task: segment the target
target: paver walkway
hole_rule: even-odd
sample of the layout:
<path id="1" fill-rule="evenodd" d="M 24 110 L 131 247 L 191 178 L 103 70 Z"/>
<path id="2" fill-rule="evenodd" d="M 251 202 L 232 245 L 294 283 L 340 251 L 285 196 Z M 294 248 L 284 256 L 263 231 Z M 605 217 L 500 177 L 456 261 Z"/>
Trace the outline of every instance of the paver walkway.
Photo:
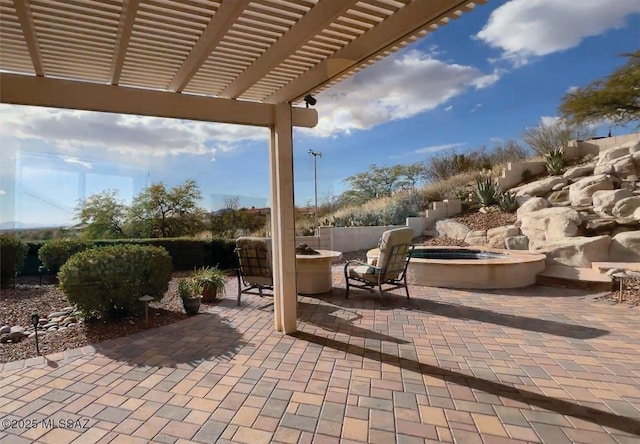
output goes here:
<path id="1" fill-rule="evenodd" d="M 273 331 L 272 310 L 267 297 L 243 296 L 243 307 L 235 307 L 235 284 L 229 284 L 225 301 L 190 319 L 141 334 L 58 355 L 5 365 L 0 374 L 0 442 L 85 443 L 186 443 L 241 442 L 253 444 L 272 442 L 368 442 L 375 443 L 452 442 L 465 444 L 534 443 L 640 443 L 640 308 L 596 302 L 587 292 L 539 287 L 517 290 L 472 292 L 413 287 L 411 303 L 398 293 L 383 307 L 372 293 L 355 290 L 350 300 L 344 300 L 341 280 L 336 273 L 334 292 L 319 298 L 299 298 L 299 334 L 285 337 Z"/>

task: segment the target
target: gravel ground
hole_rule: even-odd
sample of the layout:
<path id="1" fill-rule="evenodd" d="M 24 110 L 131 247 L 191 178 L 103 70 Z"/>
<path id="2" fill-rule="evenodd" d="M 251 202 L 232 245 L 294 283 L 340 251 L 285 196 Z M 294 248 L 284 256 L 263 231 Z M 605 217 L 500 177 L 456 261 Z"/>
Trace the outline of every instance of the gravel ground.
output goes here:
<path id="1" fill-rule="evenodd" d="M 94 322 L 81 322 L 76 326 L 63 331 L 49 332 L 43 335 L 39 333 L 39 346 L 42 354 L 54 353 L 136 333 L 143 330 L 157 327 L 175 322 L 187 317 L 182 306 L 182 302 L 176 294 L 177 280 L 186 273 L 174 273 L 168 290 L 161 301 L 149 303 L 149 324 L 145 324 L 144 315 L 140 318 L 131 318 L 109 322 L 98 321 Z M 38 285 L 38 279 L 20 278 L 15 289 L 3 289 L 0 294 L 0 325 L 20 325 L 27 328 L 32 313 L 37 313 L 43 318 L 52 312 L 59 311 L 69 305 L 62 292 L 52 284 Z M 35 339 L 24 339 L 16 344 L 0 344 L 0 362 L 7 362 L 36 356 Z"/>

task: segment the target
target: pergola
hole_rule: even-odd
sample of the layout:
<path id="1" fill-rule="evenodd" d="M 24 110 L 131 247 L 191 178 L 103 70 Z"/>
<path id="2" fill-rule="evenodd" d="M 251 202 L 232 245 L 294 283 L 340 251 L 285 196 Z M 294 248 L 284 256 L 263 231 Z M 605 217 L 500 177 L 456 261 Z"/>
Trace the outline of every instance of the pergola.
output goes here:
<path id="1" fill-rule="evenodd" d="M 292 127 L 315 127 L 318 119 L 316 110 L 293 106 L 309 94 L 315 94 L 398 50 L 488 0 L 37 0 L 0 0 L 0 103 L 98 111 L 270 127 L 270 150 L 275 328 L 285 334 L 296 331 L 296 272 L 294 215 Z"/>

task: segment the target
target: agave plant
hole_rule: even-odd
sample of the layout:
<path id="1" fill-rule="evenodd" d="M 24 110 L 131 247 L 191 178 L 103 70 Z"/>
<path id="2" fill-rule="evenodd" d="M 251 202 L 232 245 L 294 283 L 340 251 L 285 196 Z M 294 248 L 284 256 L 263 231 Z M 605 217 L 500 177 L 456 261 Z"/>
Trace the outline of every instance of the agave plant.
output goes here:
<path id="1" fill-rule="evenodd" d="M 565 164 L 564 151 L 562 147 L 558 147 L 545 153 L 543 157 L 546 163 L 546 167 L 547 171 L 550 175 L 557 175 L 561 174 Z"/>
<path id="2" fill-rule="evenodd" d="M 483 176 L 476 179 L 476 183 L 474 190 L 479 202 L 483 206 L 489 206 L 498 204 L 501 193 L 500 186 L 496 183 L 494 179 L 489 176 Z"/>
<path id="3" fill-rule="evenodd" d="M 518 207 L 518 202 L 514 193 L 507 191 L 501 195 L 498 204 L 501 211 L 504 212 L 512 213 L 516 211 Z"/>

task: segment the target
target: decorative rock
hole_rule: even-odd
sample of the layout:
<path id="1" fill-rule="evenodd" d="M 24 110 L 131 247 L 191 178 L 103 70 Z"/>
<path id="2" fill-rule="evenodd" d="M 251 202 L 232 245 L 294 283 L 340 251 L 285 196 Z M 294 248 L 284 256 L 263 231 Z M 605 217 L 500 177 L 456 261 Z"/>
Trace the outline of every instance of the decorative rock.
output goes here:
<path id="1" fill-rule="evenodd" d="M 43 325 L 42 327 L 43 329 L 47 329 L 53 327 L 57 327 L 58 324 L 56 323 L 50 322 L 48 323 Z"/>
<path id="2" fill-rule="evenodd" d="M 581 218 L 577 211 L 568 208 L 552 207 L 528 213 L 523 216 L 521 223 L 521 230 L 523 234 L 529 237 L 530 241 L 541 241 L 558 240 L 574 236 L 578 233 L 578 227 L 581 222 Z"/>
<path id="3" fill-rule="evenodd" d="M 40 325 L 44 325 L 48 323 L 49 322 L 47 318 L 40 318 L 38 322 L 39 322 Z"/>
<path id="4" fill-rule="evenodd" d="M 599 190 L 611 190 L 615 188 L 611 177 L 604 174 L 593 176 L 588 176 L 577 181 L 572 184 L 569 189 L 569 198 L 573 205 L 592 204 L 592 194 Z"/>
<path id="5" fill-rule="evenodd" d="M 504 241 L 506 249 L 513 250 L 529 250 L 529 237 L 522 235 L 517 236 L 513 236 L 505 237 Z"/>
<path id="6" fill-rule="evenodd" d="M 640 208 L 640 196 L 633 196 L 631 197 L 624 198 L 615 202 L 611 211 L 615 217 L 624 218 L 628 217 L 633 219 L 636 209 Z"/>
<path id="7" fill-rule="evenodd" d="M 601 165 L 607 163 L 631 153 L 630 148 L 626 143 L 625 145 L 613 147 L 606 150 L 600 152 L 599 159 L 596 166 Z"/>
<path id="8" fill-rule="evenodd" d="M 50 327 L 46 330 L 49 331 L 56 331 L 59 329 L 55 326 L 51 326 L 53 327 Z"/>
<path id="9" fill-rule="evenodd" d="M 0 334 L 7 334 L 11 332 L 11 327 L 7 325 L 2 325 L 4 326 L 0 327 Z"/>
<path id="10" fill-rule="evenodd" d="M 463 224 L 455 221 L 446 219 L 436 222 L 436 229 L 440 237 L 448 237 L 453 239 L 464 240 L 466 236 L 471 230 L 470 228 Z"/>
<path id="11" fill-rule="evenodd" d="M 610 246 L 609 254 L 611 261 L 620 262 L 636 262 L 640 261 L 640 230 L 622 232 L 615 235 Z"/>
<path id="12" fill-rule="evenodd" d="M 66 317 L 62 322 L 63 325 L 70 324 L 68 323 L 73 323 L 77 322 L 77 319 L 75 317 L 71 316 L 72 317 Z"/>
<path id="13" fill-rule="evenodd" d="M 633 196 L 630 190 L 624 189 L 620 189 L 618 190 L 599 190 L 593 193 L 592 197 L 594 209 L 594 211 L 602 213 L 611 214 L 611 211 L 617 201 Z"/>
<path id="14" fill-rule="evenodd" d="M 551 206 L 550 202 L 546 199 L 538 197 L 534 197 L 529 199 L 525 202 L 521 204 L 521 205 L 517 210 L 517 220 L 521 220 L 522 216 L 528 213 L 542 209 L 547 208 Z"/>
<path id="15" fill-rule="evenodd" d="M 24 327 L 16 325 L 10 328 L 10 333 L 24 333 L 25 329 Z"/>
<path id="16" fill-rule="evenodd" d="M 64 317 L 62 316 L 58 317 L 55 317 L 51 319 L 50 318 L 50 322 L 57 324 L 60 324 L 64 319 Z"/>
<path id="17" fill-rule="evenodd" d="M 65 311 L 60 311 L 58 312 L 54 312 L 50 314 L 49 314 L 47 318 L 51 320 L 51 319 L 56 318 L 62 317 L 63 319 L 67 314 L 67 312 Z"/>
<path id="18" fill-rule="evenodd" d="M 570 204 L 569 197 L 569 193 L 568 189 L 562 189 L 564 190 L 556 191 L 552 192 L 547 198 L 549 202 L 555 205 L 562 204 Z"/>
<path id="19" fill-rule="evenodd" d="M 594 174 L 613 174 L 619 177 L 625 177 L 638 174 L 638 169 L 632 155 L 627 155 L 596 166 L 594 170 Z"/>
<path id="20" fill-rule="evenodd" d="M 23 331 L 12 331 L 8 336 L 12 343 L 16 343 L 21 341 L 23 338 L 27 336 Z"/>
<path id="21" fill-rule="evenodd" d="M 591 231 L 596 231 L 594 232 L 602 231 L 611 230 L 615 228 L 617 224 L 615 218 L 595 218 L 587 221 L 585 225 L 586 230 Z"/>
<path id="22" fill-rule="evenodd" d="M 7 333 L 5 334 L 0 335 L 0 343 L 4 344 L 9 342 L 10 341 L 9 334 Z"/>
<path id="23" fill-rule="evenodd" d="M 75 327 L 77 324 L 78 323 L 70 323 L 66 326 L 69 328 Z"/>
<path id="24" fill-rule="evenodd" d="M 563 189 L 568 185 L 565 183 L 559 183 L 552 187 L 552 191 L 558 191 Z"/>
<path id="25" fill-rule="evenodd" d="M 609 236 L 596 236 L 594 237 L 575 237 L 566 239 L 547 241 L 536 241 L 532 240 L 530 246 L 530 251 L 547 254 L 547 264 L 557 264 L 578 267 L 591 267 L 593 262 L 604 262 L 609 260 L 609 250 L 612 240 Z"/>
<path id="26" fill-rule="evenodd" d="M 519 235 L 521 234 L 519 228 L 513 225 L 503 226 L 494 228 L 487 231 L 487 243 L 490 247 L 497 248 L 505 248 L 505 238 L 508 237 Z"/>
<path id="27" fill-rule="evenodd" d="M 567 169 L 563 175 L 563 178 L 570 180 L 590 175 L 592 175 L 595 167 L 594 163 L 586 165 L 573 167 Z"/>
<path id="28" fill-rule="evenodd" d="M 474 230 L 469 232 L 465 237 L 464 241 L 470 245 L 485 245 L 487 242 L 487 232 L 484 230 Z"/>
<path id="29" fill-rule="evenodd" d="M 526 195 L 538 197 L 544 196 L 550 192 L 554 186 L 561 184 L 563 186 L 567 184 L 567 180 L 558 176 L 552 176 L 511 189 L 517 196 L 522 196 Z"/>

